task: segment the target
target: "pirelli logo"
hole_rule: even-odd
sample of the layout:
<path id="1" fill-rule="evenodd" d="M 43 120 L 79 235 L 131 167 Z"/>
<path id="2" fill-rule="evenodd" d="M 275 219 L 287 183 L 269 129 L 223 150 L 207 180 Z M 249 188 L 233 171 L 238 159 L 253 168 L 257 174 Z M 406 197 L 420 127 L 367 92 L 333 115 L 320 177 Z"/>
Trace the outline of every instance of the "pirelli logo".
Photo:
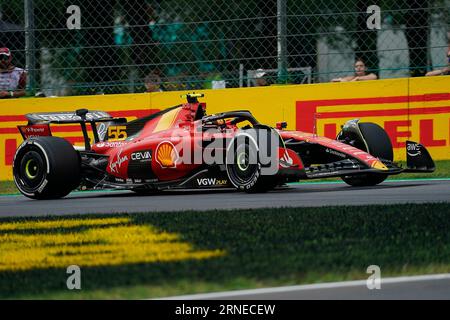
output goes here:
<path id="1" fill-rule="evenodd" d="M 312 132 L 331 138 L 335 138 L 341 127 L 347 120 L 358 118 L 363 122 L 374 122 L 385 128 L 391 139 L 397 159 L 403 158 L 404 149 L 406 140 L 418 141 L 429 149 L 435 159 L 448 159 L 450 155 L 450 93 L 439 93 L 437 94 L 429 94 L 409 96 L 374 97 L 346 99 L 302 101 L 296 101 L 296 129 L 301 131 Z"/>

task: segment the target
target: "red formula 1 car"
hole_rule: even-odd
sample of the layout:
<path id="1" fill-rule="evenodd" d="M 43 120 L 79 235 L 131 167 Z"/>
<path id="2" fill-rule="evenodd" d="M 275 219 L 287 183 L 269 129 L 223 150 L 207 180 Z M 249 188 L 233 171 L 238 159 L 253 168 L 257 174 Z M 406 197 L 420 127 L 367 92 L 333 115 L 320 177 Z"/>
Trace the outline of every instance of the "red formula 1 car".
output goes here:
<path id="1" fill-rule="evenodd" d="M 21 193 L 30 198 L 38 199 L 61 198 L 76 189 L 126 189 L 141 193 L 147 193 L 167 189 L 235 188 L 249 192 L 264 192 L 284 183 L 304 179 L 340 177 L 348 184 L 354 186 L 369 186 L 381 183 L 387 176 L 404 172 L 434 172 L 434 163 L 425 147 L 409 140 L 406 144 L 407 167 L 403 168 L 394 163 L 392 146 L 389 138 L 383 129 L 374 123 L 363 123 L 356 120 L 347 121 L 335 140 L 309 133 L 283 130 L 285 123 L 278 124 L 276 129 L 260 124 L 249 111 L 242 110 L 210 115 L 206 115 L 205 106 L 197 101 L 199 94 L 187 94 L 187 102 L 130 122 L 122 118 L 113 118 L 105 112 L 81 109 L 73 113 L 64 112 L 27 114 L 28 125 L 18 127 L 25 140 L 16 151 L 13 166 L 14 181 Z M 51 136 L 50 124 L 62 124 L 80 123 L 85 143 L 85 147 L 75 147 L 63 138 Z M 94 143 L 90 142 L 88 126 L 92 132 Z"/>

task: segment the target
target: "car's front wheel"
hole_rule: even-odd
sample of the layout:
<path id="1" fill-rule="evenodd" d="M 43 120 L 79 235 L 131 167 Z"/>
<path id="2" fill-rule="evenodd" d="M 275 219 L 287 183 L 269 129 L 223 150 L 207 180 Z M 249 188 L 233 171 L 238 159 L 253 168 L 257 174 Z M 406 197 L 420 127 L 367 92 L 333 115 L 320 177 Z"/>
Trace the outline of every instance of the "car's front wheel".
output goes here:
<path id="1" fill-rule="evenodd" d="M 383 128 L 374 123 L 366 122 L 368 123 L 359 123 L 359 128 L 363 136 L 365 141 L 355 141 L 357 147 L 371 154 L 372 156 L 391 161 L 393 160 L 393 148 L 389 137 Z M 350 186 L 373 186 L 379 184 L 385 180 L 388 175 L 380 173 L 368 173 L 360 175 L 345 176 L 341 179 Z"/>

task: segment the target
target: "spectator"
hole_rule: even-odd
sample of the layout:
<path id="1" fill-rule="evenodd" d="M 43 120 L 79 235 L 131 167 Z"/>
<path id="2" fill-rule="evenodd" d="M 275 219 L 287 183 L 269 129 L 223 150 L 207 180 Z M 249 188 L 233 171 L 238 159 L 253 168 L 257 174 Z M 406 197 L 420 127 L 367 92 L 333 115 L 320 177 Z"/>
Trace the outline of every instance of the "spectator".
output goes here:
<path id="1" fill-rule="evenodd" d="M 154 73 L 150 73 L 152 74 L 147 75 L 144 81 L 145 81 L 146 92 L 162 92 L 163 90 L 161 87 L 161 80 L 160 76 Z"/>
<path id="2" fill-rule="evenodd" d="M 359 81 L 370 80 L 374 80 L 378 79 L 376 74 L 373 73 L 367 74 L 367 68 L 364 61 L 361 59 L 357 59 L 354 65 L 355 73 L 353 76 L 349 76 L 345 77 L 335 78 L 330 81 L 335 82 L 340 82 Z"/>
<path id="3" fill-rule="evenodd" d="M 223 78 L 221 74 L 217 72 L 213 72 L 215 73 L 210 73 L 208 74 L 204 77 L 203 86 L 204 89 L 221 89 L 226 88 L 226 82 Z"/>
<path id="4" fill-rule="evenodd" d="M 26 74 L 25 70 L 14 66 L 12 63 L 12 55 L 9 49 L 4 47 L 5 48 L 0 48 L 0 98 L 15 98 L 25 96 L 26 78 Z"/>
<path id="5" fill-rule="evenodd" d="M 255 74 L 255 81 L 254 79 L 255 86 L 269 86 L 269 84 L 266 78 L 267 74 L 263 69 L 257 69 L 257 71 Z"/>
<path id="6" fill-rule="evenodd" d="M 442 69 L 431 71 L 427 73 L 426 72 L 426 76 L 434 76 L 445 75 L 449 75 L 450 73 L 450 48 L 447 53 L 448 65 Z"/>

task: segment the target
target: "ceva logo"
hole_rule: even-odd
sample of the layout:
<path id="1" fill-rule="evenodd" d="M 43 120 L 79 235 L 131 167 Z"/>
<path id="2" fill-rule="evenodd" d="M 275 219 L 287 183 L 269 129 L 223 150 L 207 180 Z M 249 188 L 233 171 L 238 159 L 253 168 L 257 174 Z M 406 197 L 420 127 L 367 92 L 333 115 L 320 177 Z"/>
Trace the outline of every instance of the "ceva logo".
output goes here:
<path id="1" fill-rule="evenodd" d="M 139 151 L 131 154 L 131 159 L 135 161 L 140 161 L 142 162 L 147 161 L 151 161 L 152 156 L 151 155 L 151 151 Z"/>

